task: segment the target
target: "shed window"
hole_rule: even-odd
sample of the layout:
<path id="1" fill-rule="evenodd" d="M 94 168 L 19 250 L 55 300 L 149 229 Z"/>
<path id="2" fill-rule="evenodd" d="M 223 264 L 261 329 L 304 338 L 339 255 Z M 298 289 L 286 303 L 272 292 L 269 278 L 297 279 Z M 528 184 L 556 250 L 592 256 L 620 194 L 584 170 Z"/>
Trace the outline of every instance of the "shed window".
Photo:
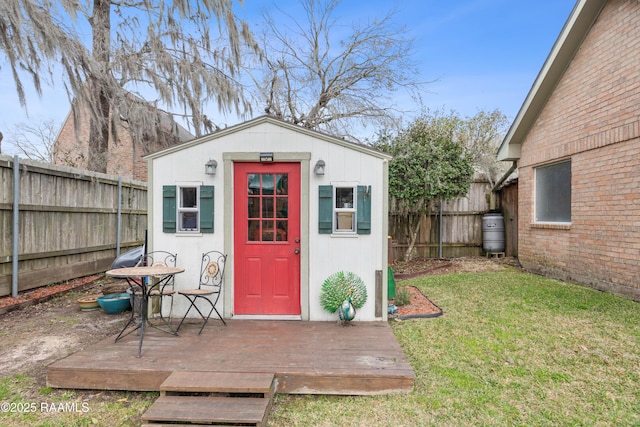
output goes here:
<path id="1" fill-rule="evenodd" d="M 321 185 L 319 189 L 319 234 L 370 234 L 371 230 L 371 186 L 341 186 Z"/>
<path id="2" fill-rule="evenodd" d="M 334 222 L 334 231 L 340 233 L 349 232 L 347 233 L 352 233 L 356 231 L 355 227 L 356 207 L 354 201 L 355 187 L 335 187 L 335 195 L 334 202 L 335 200 L 334 211 L 335 215 Z"/>
<path id="3" fill-rule="evenodd" d="M 538 167 L 534 169 L 535 175 L 535 222 L 560 223 L 571 223 L 571 161 L 564 161 L 562 162 Z"/>
<path id="4" fill-rule="evenodd" d="M 179 187 L 179 193 L 180 193 L 178 209 L 178 231 L 184 231 L 195 232 L 199 231 L 199 223 L 198 219 L 199 217 L 198 194 L 199 187 Z"/>
<path id="5" fill-rule="evenodd" d="M 186 185 L 182 186 L 163 186 L 163 231 L 167 233 L 213 233 L 214 229 L 214 186 L 192 185 Z"/>

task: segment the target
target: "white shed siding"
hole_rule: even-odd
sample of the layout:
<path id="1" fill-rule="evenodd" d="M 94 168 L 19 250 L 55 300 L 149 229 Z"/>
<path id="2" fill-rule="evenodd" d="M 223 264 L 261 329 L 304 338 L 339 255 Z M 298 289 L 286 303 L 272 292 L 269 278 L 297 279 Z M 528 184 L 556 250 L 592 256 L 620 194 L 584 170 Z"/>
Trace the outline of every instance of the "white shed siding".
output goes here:
<path id="1" fill-rule="evenodd" d="M 386 274 L 386 256 L 384 260 L 381 245 L 381 232 L 386 238 L 386 228 L 383 232 L 384 216 L 379 207 L 383 206 L 383 190 L 382 186 L 383 164 L 379 159 L 336 145 L 324 144 L 322 148 L 315 151 L 314 155 L 326 161 L 326 174 L 322 177 L 312 176 L 310 192 L 311 213 L 310 256 L 311 261 L 309 298 L 311 319 L 316 320 L 330 320 L 336 317 L 324 311 L 319 303 L 322 283 L 330 275 L 339 271 L 351 271 L 359 275 L 367 286 L 368 297 L 366 305 L 358 310 L 356 320 L 375 321 L 375 270 L 384 270 Z M 372 233 L 368 235 L 351 235 L 347 236 L 321 235 L 317 233 L 318 213 L 318 185 L 334 185 L 334 187 L 344 183 L 352 183 L 362 185 L 372 185 Z M 310 162 L 315 165 L 314 159 Z"/>
<path id="2" fill-rule="evenodd" d="M 307 242 L 301 242 L 302 249 L 308 248 L 300 260 L 308 266 L 300 266 L 302 271 L 308 271 L 308 276 L 301 278 L 303 302 L 303 316 L 308 315 L 309 320 L 335 320 L 337 315 L 324 312 L 319 302 L 322 283 L 329 275 L 342 270 L 351 271 L 359 275 L 367 285 L 368 299 L 364 307 L 358 310 L 356 321 L 386 320 L 386 216 L 385 183 L 387 159 L 384 155 L 377 156 L 369 152 L 338 143 L 267 120 L 246 128 L 220 136 L 216 134 L 149 156 L 151 189 L 150 244 L 152 248 L 178 252 L 178 264 L 187 270 L 176 277 L 176 288 L 180 289 L 197 285 L 201 253 L 210 250 L 227 250 L 229 256 L 225 284 L 225 292 L 232 292 L 229 270 L 233 268 L 233 242 L 225 242 L 225 236 L 234 236 L 225 229 L 233 226 L 233 217 L 225 218 L 225 201 L 225 185 L 227 194 L 233 194 L 232 182 L 224 182 L 225 176 L 233 176 L 225 170 L 224 156 L 229 154 L 270 152 L 279 153 L 308 153 L 308 184 L 302 183 L 301 192 L 307 195 L 309 220 Z M 336 185 L 345 182 L 371 186 L 372 192 L 371 234 L 344 236 L 318 234 L 318 189 L 320 185 Z M 214 233 L 188 236 L 162 232 L 162 186 L 192 182 L 215 186 L 215 212 Z M 375 270 L 383 270 L 383 304 L 382 317 L 375 317 Z M 180 316 L 187 308 L 186 301 L 178 296 L 174 298 L 174 316 Z M 218 165 L 215 177 L 204 174 L 204 164 L 210 159 L 215 159 Z M 315 162 L 320 159 L 326 161 L 326 175 L 319 177 L 314 174 Z M 233 307 L 223 307 L 225 300 L 229 305 L 233 294 L 220 297 L 218 311 L 230 314 Z"/>

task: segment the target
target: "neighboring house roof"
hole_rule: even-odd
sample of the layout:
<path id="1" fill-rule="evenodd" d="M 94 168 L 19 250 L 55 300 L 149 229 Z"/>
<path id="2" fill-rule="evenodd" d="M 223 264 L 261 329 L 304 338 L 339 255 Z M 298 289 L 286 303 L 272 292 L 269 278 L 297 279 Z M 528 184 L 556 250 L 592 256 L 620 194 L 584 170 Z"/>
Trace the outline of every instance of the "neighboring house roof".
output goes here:
<path id="1" fill-rule="evenodd" d="M 175 134 L 180 142 L 181 143 L 194 139 L 194 135 L 177 121 L 171 119 L 170 115 L 164 111 L 158 110 L 160 122 L 158 127 L 165 132 Z M 56 142 L 61 136 L 61 132 L 67 122 L 68 122 L 74 118 L 73 109 L 70 109 L 65 118 L 56 137 Z M 150 109 L 156 109 L 151 104 L 133 94 L 129 93 L 129 95 L 133 97 L 142 103 L 148 105 Z M 121 115 L 120 117 L 121 121 L 120 124 L 124 127 L 128 126 L 129 120 Z M 88 127 L 88 120 L 86 120 L 86 124 Z"/>
<path id="2" fill-rule="evenodd" d="M 607 1 L 608 0 L 579 0 L 574 7 L 570 15 L 528 94 L 498 151 L 498 160 L 509 161 L 515 161 L 520 158 L 521 146 L 529 131 L 535 122 L 575 55 Z"/>
<path id="3" fill-rule="evenodd" d="M 178 138 L 181 143 L 194 139 L 194 135 L 189 132 L 186 128 L 179 123 L 171 119 L 169 114 L 161 111 L 159 117 L 160 115 L 160 127 L 168 133 L 174 133 Z"/>
<path id="4" fill-rule="evenodd" d="M 237 132 L 262 124 L 268 123 L 297 132 L 341 146 L 373 156 L 382 159 L 389 160 L 393 157 L 385 153 L 370 146 L 349 141 L 320 132 L 312 130 L 269 116 L 260 116 L 260 117 L 216 131 L 212 133 L 185 143 L 167 148 L 143 157 L 146 159 L 154 159 L 194 146 Z"/>

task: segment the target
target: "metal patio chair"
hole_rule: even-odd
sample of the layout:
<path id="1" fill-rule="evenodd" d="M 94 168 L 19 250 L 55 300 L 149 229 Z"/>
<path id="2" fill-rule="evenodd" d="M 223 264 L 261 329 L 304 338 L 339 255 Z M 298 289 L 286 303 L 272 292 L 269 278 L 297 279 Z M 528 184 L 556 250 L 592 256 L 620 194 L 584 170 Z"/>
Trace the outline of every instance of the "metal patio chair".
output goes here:
<path id="1" fill-rule="evenodd" d="M 219 251 L 211 251 L 203 254 L 201 261 L 201 267 L 198 287 L 194 289 L 178 290 L 178 294 L 185 297 L 189 300 L 190 305 L 183 317 L 175 332 L 178 331 L 191 310 L 193 308 L 198 312 L 203 321 L 203 324 L 198 334 L 199 336 L 207 323 L 212 313 L 215 312 L 218 317 L 226 327 L 226 322 L 217 310 L 216 305 L 221 293 L 226 260 L 227 256 Z M 199 299 L 211 306 L 206 316 L 196 304 Z"/>
<path id="2" fill-rule="evenodd" d="M 163 283 L 161 287 L 152 287 L 149 296 L 152 297 L 159 297 L 159 312 L 161 320 L 167 325 L 167 321 L 162 312 L 164 298 L 171 298 L 168 318 L 170 322 L 172 318 L 173 302 L 173 297 L 176 292 L 174 288 L 174 284 L 175 276 L 172 276 L 171 278 Z M 148 266 L 157 265 L 161 265 L 169 267 L 177 267 L 177 254 L 166 251 L 159 250 L 147 253 L 146 258 L 144 256 L 141 264 Z M 149 287 L 155 286 L 150 282 Z"/>

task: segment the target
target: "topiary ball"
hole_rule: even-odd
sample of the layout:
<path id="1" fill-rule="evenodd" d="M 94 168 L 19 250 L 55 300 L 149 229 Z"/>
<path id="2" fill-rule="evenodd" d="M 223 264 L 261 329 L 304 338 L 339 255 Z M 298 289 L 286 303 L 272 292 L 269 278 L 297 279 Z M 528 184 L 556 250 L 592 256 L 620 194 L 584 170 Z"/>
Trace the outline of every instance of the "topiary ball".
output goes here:
<path id="1" fill-rule="evenodd" d="M 323 282 L 320 299 L 321 307 L 330 313 L 335 313 L 342 303 L 350 297 L 352 305 L 356 308 L 361 308 L 365 303 L 367 299 L 367 292 L 366 287 L 362 279 L 354 273 L 341 271 L 330 276 Z"/>

